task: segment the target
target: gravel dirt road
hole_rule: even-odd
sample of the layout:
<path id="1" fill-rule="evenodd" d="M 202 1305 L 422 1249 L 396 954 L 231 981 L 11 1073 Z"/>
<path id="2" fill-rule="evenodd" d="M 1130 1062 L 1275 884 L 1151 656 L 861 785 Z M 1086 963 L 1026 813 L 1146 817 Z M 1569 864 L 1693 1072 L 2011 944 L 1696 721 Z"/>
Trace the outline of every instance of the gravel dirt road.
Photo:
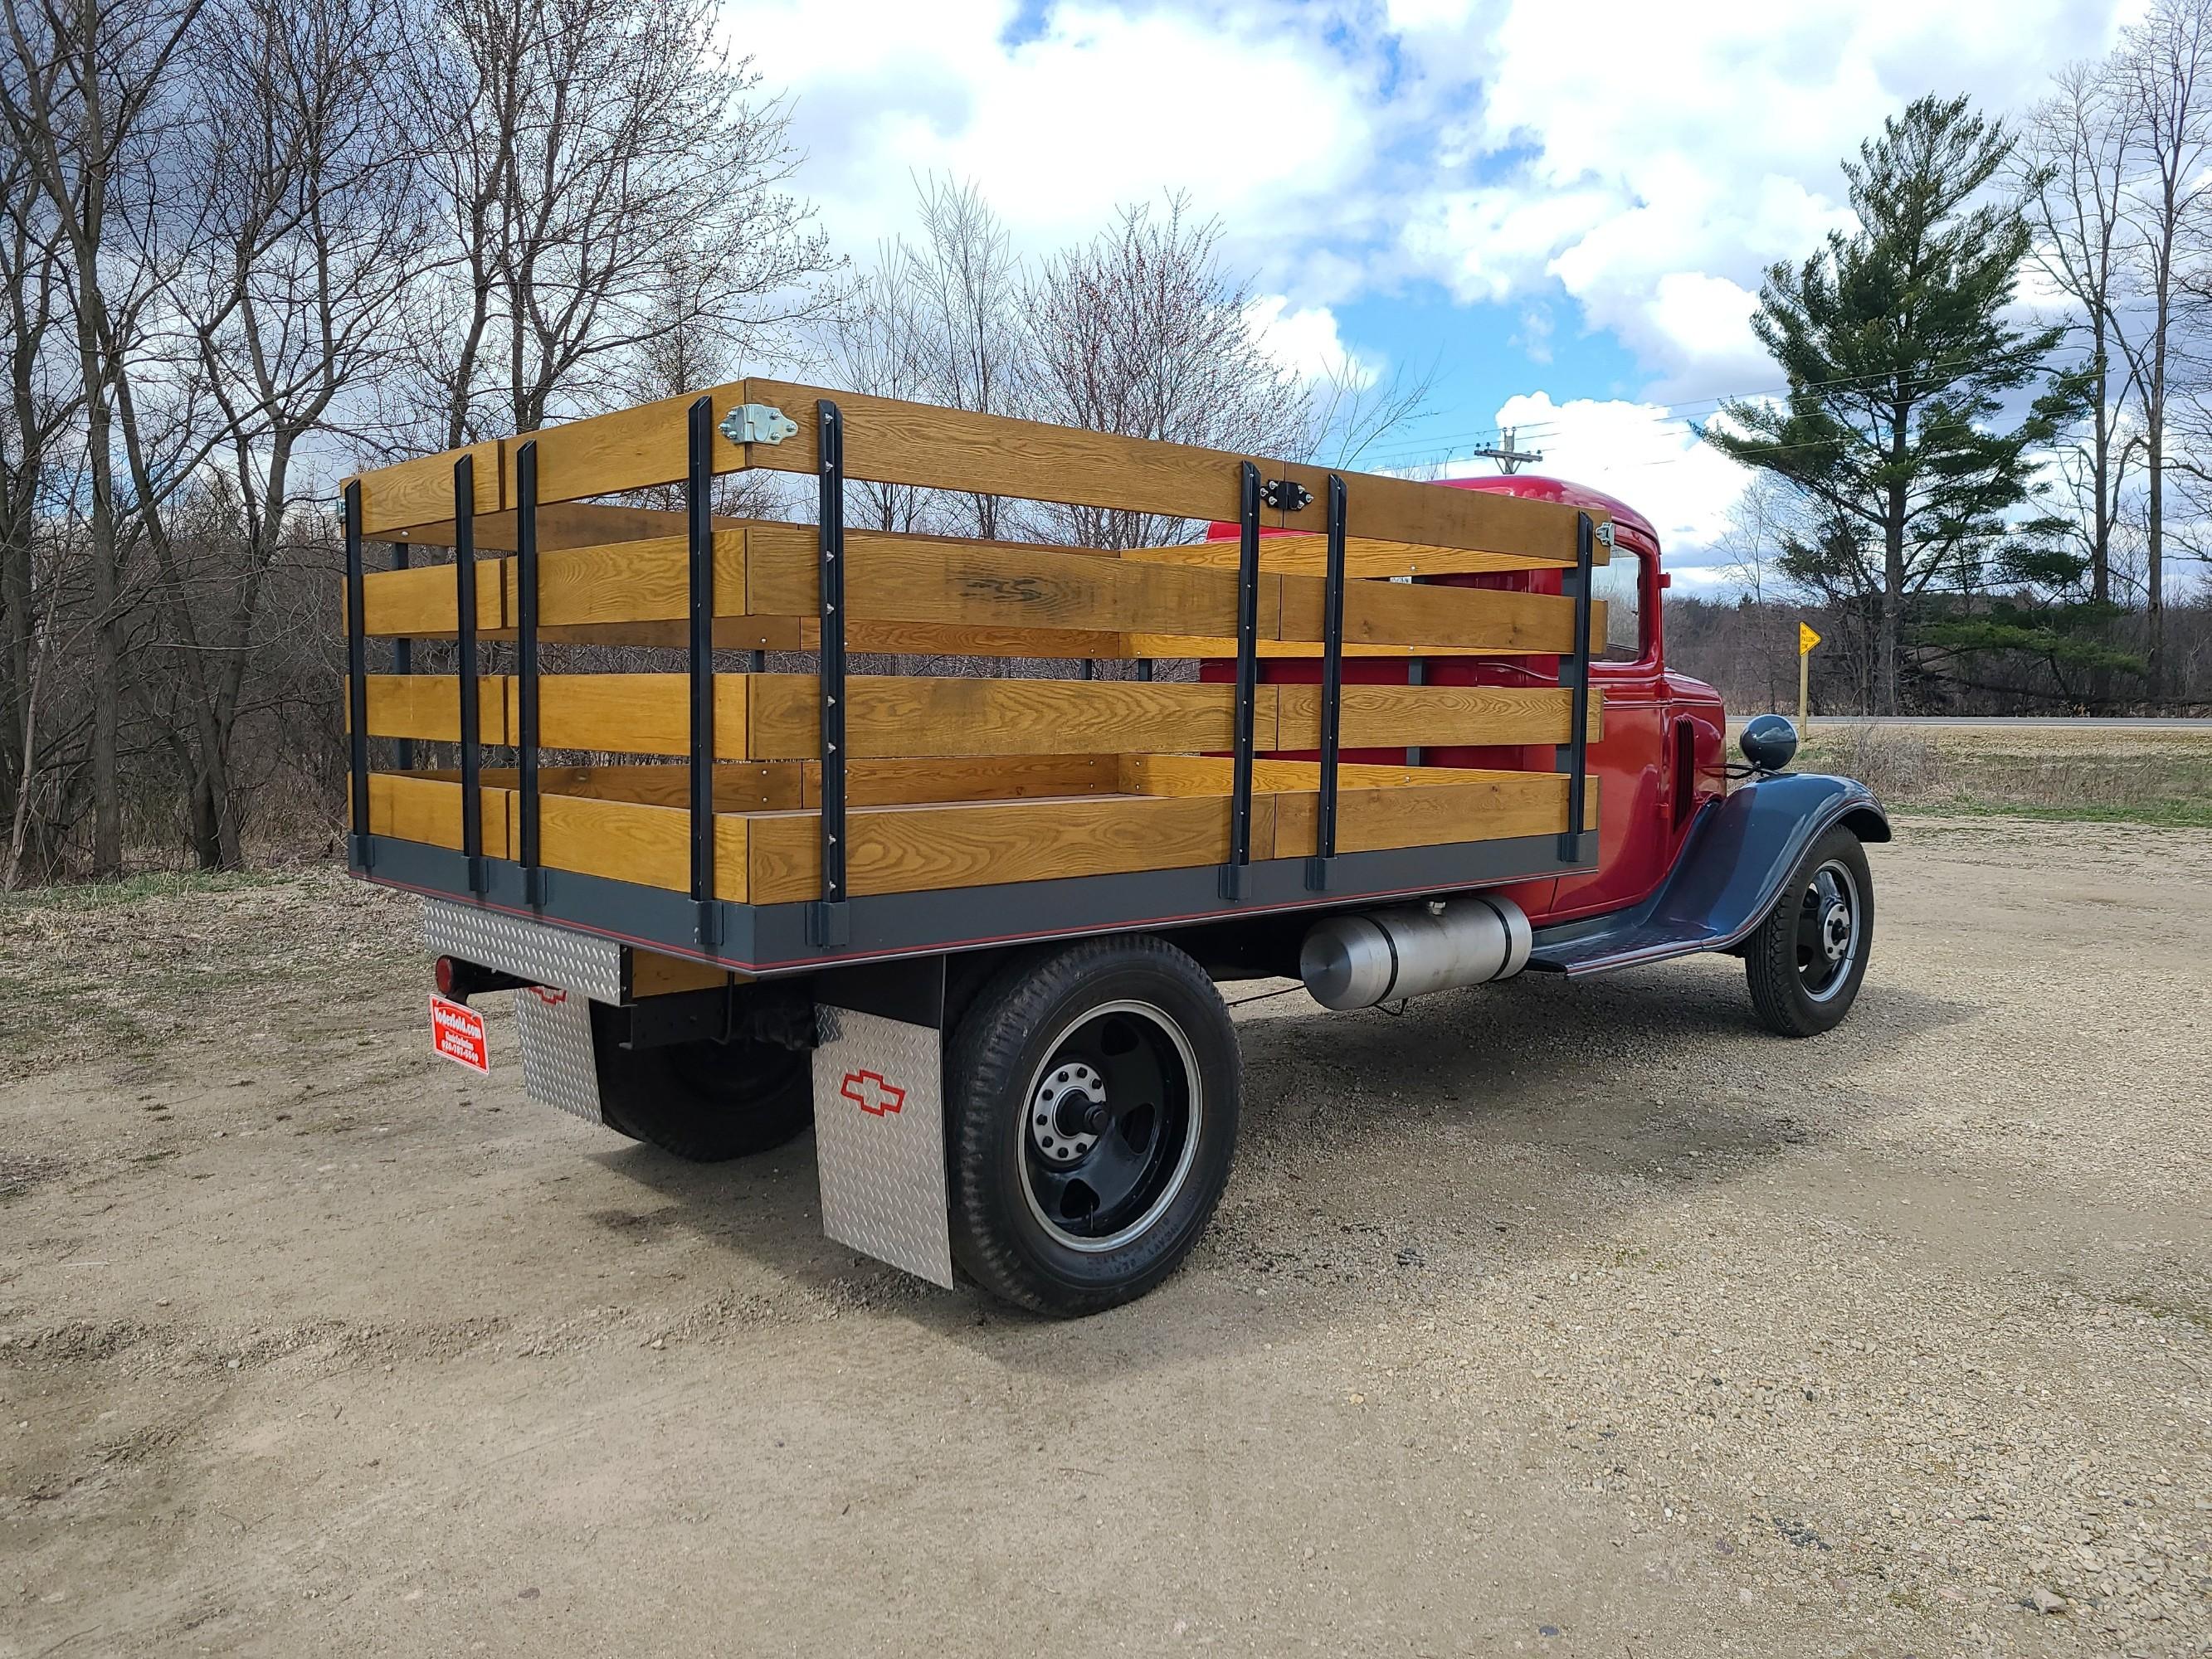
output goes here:
<path id="1" fill-rule="evenodd" d="M 1914 820 L 1875 860 L 1881 915 L 1875 964 L 1855 1017 L 1832 1037 L 1792 1044 L 1753 1031 L 1738 963 L 1700 959 L 1573 988 L 1538 979 L 1419 1001 L 1401 1018 L 1319 1014 L 1298 995 L 1244 1008 L 1249 1096 L 1237 1169 L 1214 1231 L 1183 1273 L 1136 1307 L 1060 1327 L 916 1284 L 819 1237 L 810 1143 L 744 1165 L 691 1169 L 523 1101 L 502 1013 L 488 1084 L 428 1055 L 411 904 L 330 878 L 0 908 L 0 1654 L 912 1654 L 2204 1655 L 2212 1635 L 2212 832 Z"/>

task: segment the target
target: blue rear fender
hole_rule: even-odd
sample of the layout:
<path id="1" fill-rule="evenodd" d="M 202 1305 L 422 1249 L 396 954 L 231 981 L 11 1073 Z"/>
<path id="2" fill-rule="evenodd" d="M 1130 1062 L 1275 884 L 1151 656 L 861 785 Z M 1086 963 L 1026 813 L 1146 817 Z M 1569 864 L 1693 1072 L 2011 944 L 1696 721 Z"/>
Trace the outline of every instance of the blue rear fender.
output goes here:
<path id="1" fill-rule="evenodd" d="M 1626 910 L 1536 931 L 1528 967 L 1579 975 L 1696 952 L 1731 949 L 1751 933 L 1778 901 L 1790 877 L 1819 837 L 1840 824 L 1867 843 L 1886 843 L 1893 838 L 1889 820 L 1873 793 L 1856 780 L 1817 774 L 1771 775 L 1742 785 L 1701 810 L 1669 874 L 1649 899 Z"/>

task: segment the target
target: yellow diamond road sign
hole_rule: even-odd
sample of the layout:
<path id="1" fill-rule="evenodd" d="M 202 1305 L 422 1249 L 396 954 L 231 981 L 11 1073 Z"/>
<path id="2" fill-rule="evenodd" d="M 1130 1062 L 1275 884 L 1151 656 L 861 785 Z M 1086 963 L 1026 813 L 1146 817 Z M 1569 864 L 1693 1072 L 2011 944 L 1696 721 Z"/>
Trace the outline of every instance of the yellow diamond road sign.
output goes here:
<path id="1" fill-rule="evenodd" d="M 1808 625 L 1801 622 L 1799 632 L 1800 655 L 1808 654 L 1822 641 L 1822 637 Z"/>

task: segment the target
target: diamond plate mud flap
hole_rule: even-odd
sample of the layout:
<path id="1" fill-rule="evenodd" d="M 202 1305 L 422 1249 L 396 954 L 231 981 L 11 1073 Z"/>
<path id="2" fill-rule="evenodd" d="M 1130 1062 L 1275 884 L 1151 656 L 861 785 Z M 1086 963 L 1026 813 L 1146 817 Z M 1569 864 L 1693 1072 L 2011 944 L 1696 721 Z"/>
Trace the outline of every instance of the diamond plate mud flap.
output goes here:
<path id="1" fill-rule="evenodd" d="M 818 1009 L 822 1042 L 812 1055 L 812 1079 L 824 1234 L 830 1237 L 949 1289 L 952 1284 L 939 1029 L 825 1005 Z"/>
<path id="2" fill-rule="evenodd" d="M 591 1000 L 580 993 L 532 985 L 514 992 L 514 1012 L 526 1095 L 598 1125 L 603 1123 L 592 1030 Z"/>

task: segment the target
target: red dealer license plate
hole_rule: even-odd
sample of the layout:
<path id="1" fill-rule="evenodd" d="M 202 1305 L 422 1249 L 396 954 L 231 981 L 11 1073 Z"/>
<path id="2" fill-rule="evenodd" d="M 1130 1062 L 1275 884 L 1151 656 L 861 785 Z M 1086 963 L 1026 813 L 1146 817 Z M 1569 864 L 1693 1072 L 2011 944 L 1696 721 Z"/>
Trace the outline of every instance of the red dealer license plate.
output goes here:
<path id="1" fill-rule="evenodd" d="M 483 1017 L 473 1009 L 434 994 L 429 1000 L 434 1050 L 441 1055 L 478 1073 L 489 1074 L 489 1067 L 486 1030 Z"/>

